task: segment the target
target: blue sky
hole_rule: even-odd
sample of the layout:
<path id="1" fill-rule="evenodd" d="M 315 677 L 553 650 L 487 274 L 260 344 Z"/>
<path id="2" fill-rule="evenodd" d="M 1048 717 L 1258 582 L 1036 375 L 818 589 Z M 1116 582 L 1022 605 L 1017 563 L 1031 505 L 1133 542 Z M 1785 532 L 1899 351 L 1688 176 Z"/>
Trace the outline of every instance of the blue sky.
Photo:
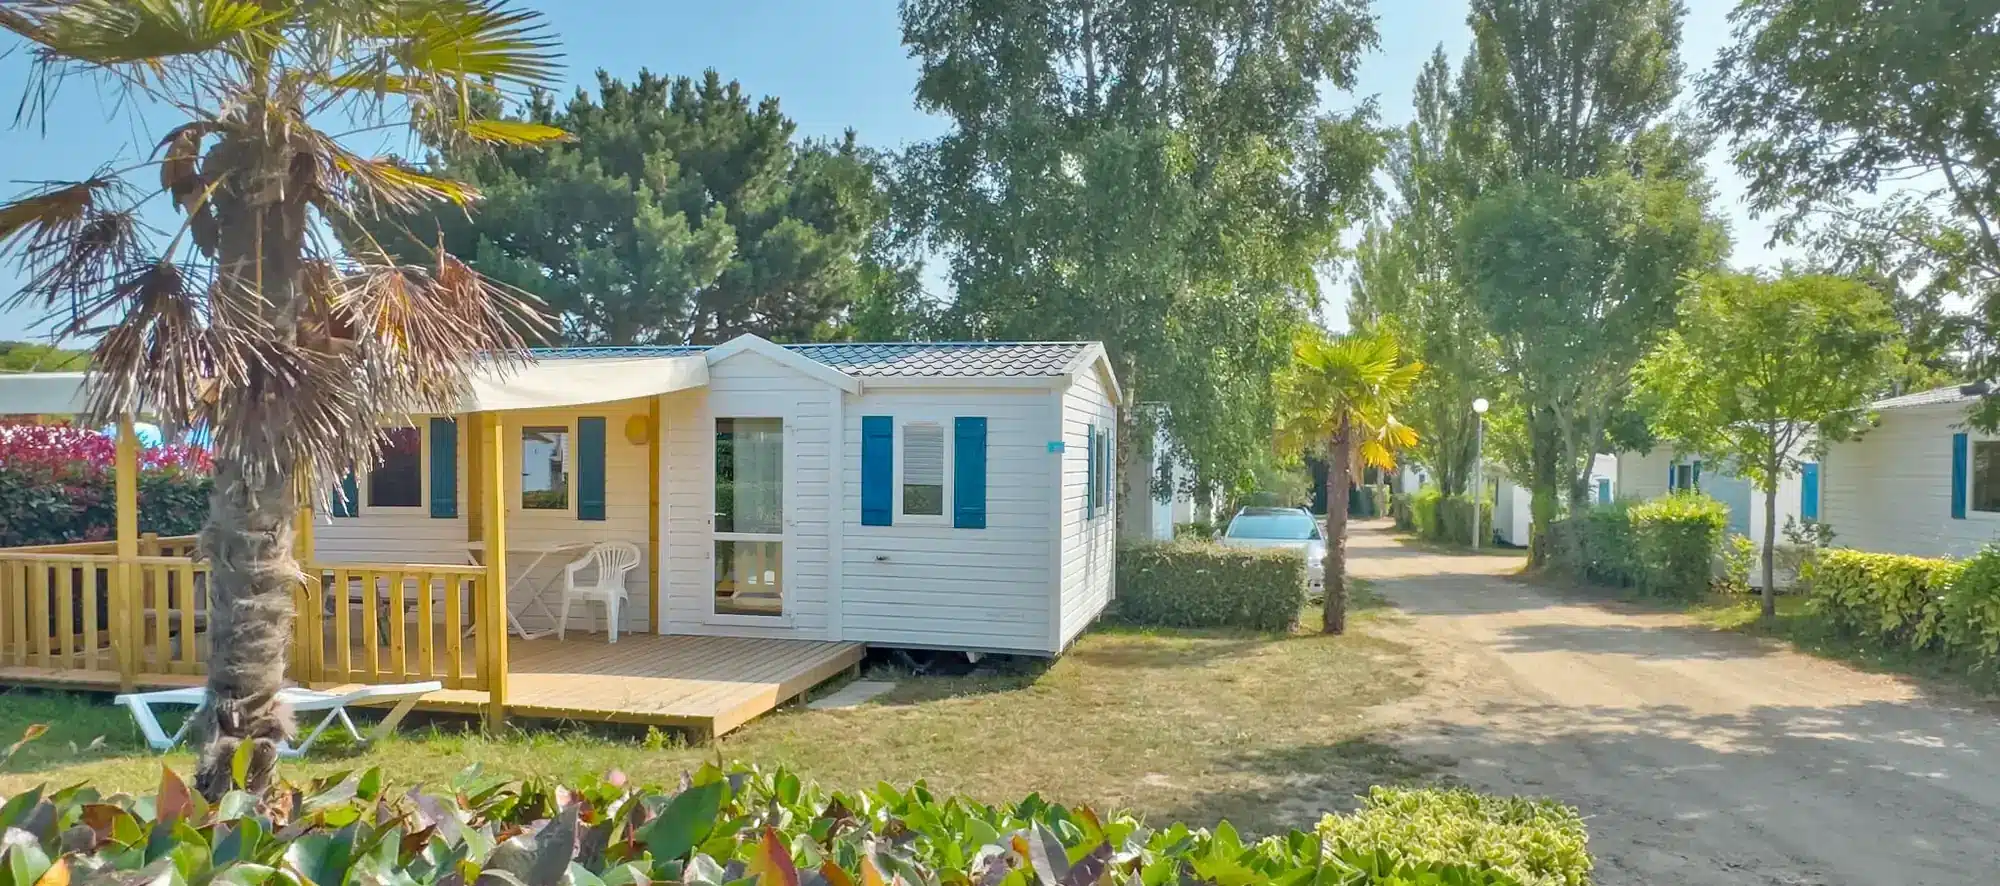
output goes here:
<path id="1" fill-rule="evenodd" d="M 711 66 L 757 95 L 777 95 L 803 136 L 835 136 L 852 127 L 866 143 L 889 148 L 935 136 L 945 130 L 944 120 L 918 111 L 911 100 L 917 67 L 900 44 L 896 0 L 743 0 L 733 3 L 541 2 L 567 54 L 567 77 L 574 85 L 592 82 L 597 68 L 628 76 L 643 66 L 667 74 L 694 74 Z M 143 156 L 156 134 L 176 122 L 161 115 L 140 116 L 112 109 L 91 85 L 73 84 L 63 91 L 45 129 L 0 128 L 0 193 L 12 195 L 30 181 L 85 177 L 101 162 Z M 1464 0 L 1376 0 L 1382 46 L 1364 60 L 1357 92 L 1328 96 L 1331 107 L 1350 107 L 1368 95 L 1378 96 L 1386 120 L 1407 120 L 1415 74 L 1440 42 L 1455 61 L 1469 42 Z M 1781 256 L 1763 249 L 1767 226 L 1749 218 L 1741 203 L 1741 181 L 1719 158 L 1710 160 L 1737 243 L 1734 259 L 1738 265 L 1772 264 Z M 1705 69 L 1727 38 L 1727 0 L 1691 0 L 1684 52 L 1691 70 Z M 28 64 L 15 45 L 0 43 L 0 99 L 11 104 L 22 92 Z M 25 337 L 36 317 L 24 311 L 0 315 L 0 339 Z M 13 268 L 0 268 L 0 290 L 11 293 L 17 282 Z M 1329 286 L 1330 316 L 1338 318 L 1342 286 Z"/>

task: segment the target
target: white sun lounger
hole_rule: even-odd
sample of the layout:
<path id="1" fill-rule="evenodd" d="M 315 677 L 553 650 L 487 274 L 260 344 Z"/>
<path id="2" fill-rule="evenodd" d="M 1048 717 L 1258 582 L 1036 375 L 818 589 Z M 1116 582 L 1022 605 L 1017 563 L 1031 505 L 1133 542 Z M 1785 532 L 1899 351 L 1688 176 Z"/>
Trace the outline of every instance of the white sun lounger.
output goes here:
<path id="1" fill-rule="evenodd" d="M 413 683 L 366 686 L 343 692 L 328 692 L 292 687 L 280 690 L 278 699 L 300 715 L 321 712 L 326 713 L 296 748 L 287 745 L 280 747 L 280 756 L 301 757 L 336 720 L 360 744 L 378 740 L 390 734 L 423 696 L 444 688 L 438 681 Z M 163 752 L 171 749 L 184 739 L 196 717 L 191 713 L 175 733 L 168 735 L 152 710 L 152 705 L 187 705 L 199 709 L 208 696 L 205 687 L 186 688 L 117 695 L 113 701 L 129 709 L 152 750 Z M 346 713 L 347 705 L 397 701 L 370 736 L 364 737 Z"/>

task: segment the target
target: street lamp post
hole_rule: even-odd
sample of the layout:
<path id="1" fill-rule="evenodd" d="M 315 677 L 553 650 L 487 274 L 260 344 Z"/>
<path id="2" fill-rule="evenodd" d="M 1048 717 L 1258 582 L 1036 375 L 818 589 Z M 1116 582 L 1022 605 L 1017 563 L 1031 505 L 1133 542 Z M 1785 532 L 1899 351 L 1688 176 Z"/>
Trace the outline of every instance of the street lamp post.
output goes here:
<path id="1" fill-rule="evenodd" d="M 1472 405 L 1476 418 L 1475 455 L 1473 479 L 1472 510 L 1472 546 L 1475 551 L 1481 547 L 1481 518 L 1483 491 L 1483 419 L 1491 404 L 1484 398 L 1476 398 Z"/>

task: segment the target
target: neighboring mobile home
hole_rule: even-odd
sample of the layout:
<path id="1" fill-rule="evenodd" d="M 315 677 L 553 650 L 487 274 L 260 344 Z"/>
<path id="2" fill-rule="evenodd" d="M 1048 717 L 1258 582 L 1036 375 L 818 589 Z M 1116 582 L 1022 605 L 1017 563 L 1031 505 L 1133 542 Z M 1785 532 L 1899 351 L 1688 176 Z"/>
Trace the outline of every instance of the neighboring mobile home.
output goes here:
<path id="1" fill-rule="evenodd" d="M 1489 497 L 1493 500 L 1492 540 L 1512 546 L 1525 547 L 1529 544 L 1532 519 L 1532 494 L 1527 488 L 1516 483 L 1498 465 L 1488 465 L 1486 469 L 1494 488 Z M 1609 503 L 1619 494 L 1618 475 L 1619 457 L 1607 454 L 1598 454 L 1593 457 L 1590 479 L 1591 499 L 1597 503 Z"/>
<path id="2" fill-rule="evenodd" d="M 859 660 L 861 644 L 1049 656 L 1060 653 L 1101 613 L 1113 595 L 1118 387 L 1101 343 L 776 344 L 749 335 L 716 346 L 549 349 L 512 373 L 482 373 L 458 415 L 384 418 L 388 443 L 380 463 L 328 481 L 319 512 L 301 516 L 301 556 L 308 576 L 294 677 L 303 683 L 380 682 L 411 675 L 445 676 L 446 698 L 492 711 L 668 723 L 697 720 L 674 694 L 694 679 L 724 680 L 723 694 L 749 685 L 755 698 L 704 721 L 719 732 Z M 25 565 L 29 607 L 67 612 L 99 602 L 64 596 L 73 570 L 91 571 L 115 585 L 113 566 L 165 570 L 108 599 L 139 600 L 134 613 L 100 613 L 112 642 L 138 631 L 138 648 L 72 656 L 51 647 L 0 648 L 0 683 L 9 661 L 49 668 L 68 661 L 126 685 L 201 672 L 206 596 L 170 588 L 205 588 L 204 564 L 185 560 L 186 543 L 135 549 L 121 541 L 0 553 L 0 586 L 12 557 Z M 601 541 L 636 545 L 642 561 L 625 576 L 618 645 L 606 643 L 601 605 L 575 606 L 566 643 L 549 639 L 566 563 Z M 0 412 L 77 412 L 83 376 L 0 379 Z M 503 611 L 483 609 L 503 575 L 477 566 L 495 543 L 506 546 Z M 775 677 L 739 680 L 717 656 L 730 649 Z M 409 637 L 385 629 L 373 656 L 380 614 L 403 611 Z M 587 677 L 608 673 L 656 680 L 642 691 Z M 502 614 L 521 640 L 489 644 Z M 575 700 L 602 686 L 616 699 L 593 706 Z M 728 638 L 703 644 L 662 645 L 668 637 Z"/>
<path id="3" fill-rule="evenodd" d="M 1856 439 L 1830 445 L 1820 475 L 1822 516 L 1834 531 L 1834 545 L 1862 550 L 1932 557 L 1967 557 L 2000 538 L 2000 437 L 1970 427 L 1967 410 L 1985 393 L 1985 385 L 1947 387 L 1885 399 L 1872 404 L 1876 424 Z"/>
<path id="4" fill-rule="evenodd" d="M 1661 443 L 1646 453 L 1626 452 L 1618 455 L 1617 489 L 1621 497 L 1642 501 L 1680 490 L 1699 490 L 1723 503 L 1728 510 L 1727 535 L 1744 535 L 1760 546 L 1764 537 L 1765 495 L 1746 479 L 1731 472 L 1729 464 L 1678 452 L 1671 444 Z M 1776 502 L 1776 542 L 1781 549 L 1787 542 L 1782 530 L 1788 524 L 1821 519 L 1821 490 L 1822 464 L 1807 461 L 1801 472 L 1779 478 Z M 1752 570 L 1752 584 L 1761 583 L 1761 572 Z"/>

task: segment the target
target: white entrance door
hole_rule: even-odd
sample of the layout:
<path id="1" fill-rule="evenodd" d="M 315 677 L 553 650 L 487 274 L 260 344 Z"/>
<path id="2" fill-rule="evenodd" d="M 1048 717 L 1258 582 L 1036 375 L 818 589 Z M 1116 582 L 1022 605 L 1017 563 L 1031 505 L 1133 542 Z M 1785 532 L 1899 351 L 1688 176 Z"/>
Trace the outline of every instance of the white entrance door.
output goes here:
<path id="1" fill-rule="evenodd" d="M 714 439 L 714 521 L 712 563 L 713 617 L 732 622 L 782 624 L 786 619 L 785 585 L 787 569 L 787 490 L 785 481 L 787 450 L 783 417 L 749 415 L 716 417 Z"/>

